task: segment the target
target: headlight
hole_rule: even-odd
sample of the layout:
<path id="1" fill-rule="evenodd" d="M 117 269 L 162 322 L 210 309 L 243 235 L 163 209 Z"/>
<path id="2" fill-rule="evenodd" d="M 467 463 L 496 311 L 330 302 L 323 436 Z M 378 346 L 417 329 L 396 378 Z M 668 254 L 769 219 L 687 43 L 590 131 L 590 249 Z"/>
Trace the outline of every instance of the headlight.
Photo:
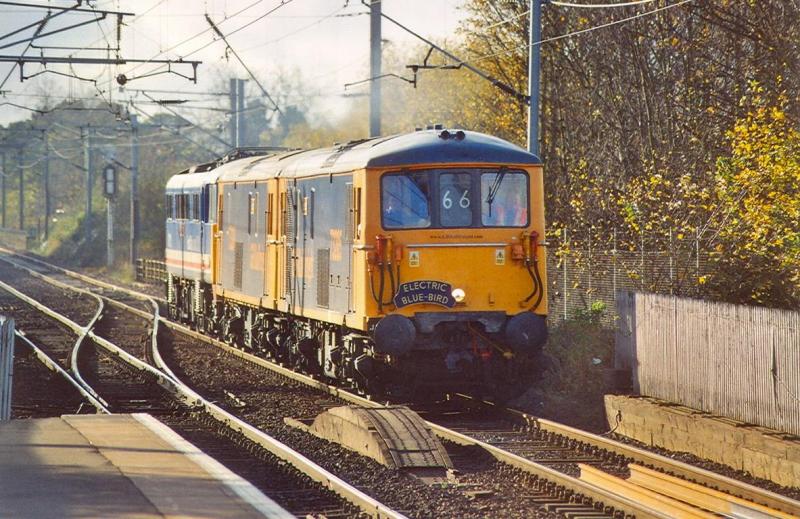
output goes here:
<path id="1" fill-rule="evenodd" d="M 457 303 L 459 303 L 463 302 L 466 296 L 465 292 L 464 290 L 460 288 L 455 288 L 451 293 L 452 296 Z"/>

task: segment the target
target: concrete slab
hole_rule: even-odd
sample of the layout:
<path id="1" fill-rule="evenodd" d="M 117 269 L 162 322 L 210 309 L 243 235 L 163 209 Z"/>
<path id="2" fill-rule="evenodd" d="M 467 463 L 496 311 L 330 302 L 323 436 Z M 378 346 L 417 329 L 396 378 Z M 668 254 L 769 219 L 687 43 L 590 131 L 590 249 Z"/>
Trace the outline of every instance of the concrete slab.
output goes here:
<path id="1" fill-rule="evenodd" d="M 614 432 L 648 444 L 680 452 L 686 452 L 748 472 L 757 477 L 770 480 L 781 485 L 800 488 L 800 438 L 761 427 L 751 425 L 680 406 L 649 397 L 631 397 L 620 395 L 605 395 L 605 409 L 609 423 L 615 423 L 618 415 L 621 419 Z"/>
<path id="2" fill-rule="evenodd" d="M 227 518 L 292 517 L 288 513 L 252 486 L 203 453 L 151 416 L 140 415 L 73 415 L 47 419 L 0 422 L 0 515 L 4 518 L 105 518 L 109 517 L 164 518 Z"/>

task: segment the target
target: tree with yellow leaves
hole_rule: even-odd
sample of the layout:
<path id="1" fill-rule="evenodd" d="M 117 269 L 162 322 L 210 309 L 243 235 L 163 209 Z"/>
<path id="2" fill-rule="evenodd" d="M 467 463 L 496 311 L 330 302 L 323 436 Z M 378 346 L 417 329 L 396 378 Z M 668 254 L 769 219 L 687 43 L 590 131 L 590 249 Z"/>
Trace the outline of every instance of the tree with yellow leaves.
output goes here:
<path id="1" fill-rule="evenodd" d="M 764 88 L 754 83 L 752 99 L 748 99 L 749 111 L 728 133 L 731 154 L 718 160 L 716 171 L 716 195 L 720 204 L 711 221 L 716 242 L 714 257 L 719 267 L 717 278 L 724 286 L 715 285 L 729 295 L 746 302 L 792 307 L 800 306 L 800 132 L 786 115 L 787 97 L 781 96 L 778 106 L 770 106 L 763 97 Z"/>

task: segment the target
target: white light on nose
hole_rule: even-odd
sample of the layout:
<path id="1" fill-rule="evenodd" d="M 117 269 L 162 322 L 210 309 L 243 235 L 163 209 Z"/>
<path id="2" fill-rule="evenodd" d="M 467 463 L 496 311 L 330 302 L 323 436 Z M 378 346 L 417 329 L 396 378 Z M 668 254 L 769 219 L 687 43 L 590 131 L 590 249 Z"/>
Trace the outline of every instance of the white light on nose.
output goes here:
<path id="1" fill-rule="evenodd" d="M 451 293 L 451 294 L 455 301 L 459 303 L 464 301 L 466 295 L 464 290 L 460 288 L 455 288 Z"/>

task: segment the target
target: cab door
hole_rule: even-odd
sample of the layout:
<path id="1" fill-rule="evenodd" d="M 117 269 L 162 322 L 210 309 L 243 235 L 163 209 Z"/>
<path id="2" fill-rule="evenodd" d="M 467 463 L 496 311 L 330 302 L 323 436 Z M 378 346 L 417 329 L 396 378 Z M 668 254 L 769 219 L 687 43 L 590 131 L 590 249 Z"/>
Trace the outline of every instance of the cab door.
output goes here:
<path id="1" fill-rule="evenodd" d="M 212 227 L 213 233 L 212 259 L 213 263 L 212 271 L 213 273 L 213 284 L 221 284 L 221 241 L 224 223 L 224 189 L 221 185 L 217 197 L 217 217 L 215 222 Z"/>
<path id="2" fill-rule="evenodd" d="M 264 281 L 263 294 L 265 297 L 262 304 L 269 308 L 275 308 L 275 300 L 277 292 L 276 286 L 277 278 L 277 265 L 278 247 L 280 243 L 277 239 L 277 220 L 276 213 L 280 213 L 277 209 L 276 200 L 278 193 L 276 180 L 272 179 L 267 181 L 266 190 L 264 214 L 265 226 L 264 224 L 266 245 L 264 256 Z"/>
<path id="3" fill-rule="evenodd" d="M 279 268 L 277 285 L 279 290 L 275 298 L 279 300 L 279 310 L 291 312 L 296 301 L 296 289 L 295 284 L 296 274 L 297 204 L 296 188 L 294 180 L 282 180 L 278 179 L 280 213 L 279 218 L 279 237 L 280 243 L 278 251 L 278 260 Z"/>

